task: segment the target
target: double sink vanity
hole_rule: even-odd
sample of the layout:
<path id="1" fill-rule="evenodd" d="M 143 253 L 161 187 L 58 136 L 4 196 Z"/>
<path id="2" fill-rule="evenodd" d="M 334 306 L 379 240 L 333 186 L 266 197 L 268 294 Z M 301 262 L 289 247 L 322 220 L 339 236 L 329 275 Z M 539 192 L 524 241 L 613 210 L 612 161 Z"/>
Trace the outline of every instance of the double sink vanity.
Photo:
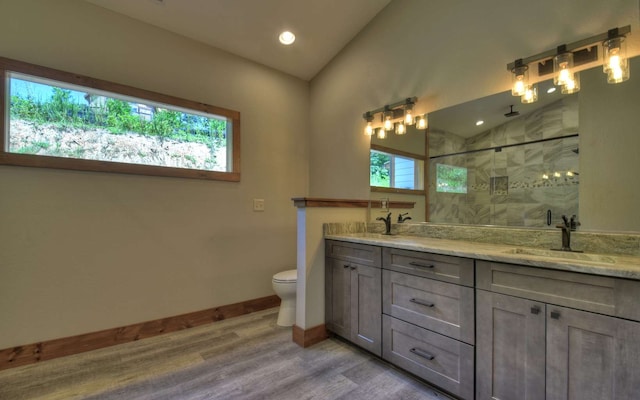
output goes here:
<path id="1" fill-rule="evenodd" d="M 638 399 L 640 395 L 640 261 L 637 236 L 585 235 L 585 246 L 603 251 L 582 253 L 553 251 L 542 247 L 549 232 L 510 229 L 497 232 L 506 240 L 492 243 L 482 231 L 472 233 L 485 240 L 455 240 L 411 234 L 387 235 L 362 231 L 328 229 L 325 224 L 325 304 L 327 329 L 393 364 L 462 399 Z M 527 246 L 513 244 L 513 236 L 531 235 Z M 611 243 L 617 243 L 627 249 L 609 248 Z"/>

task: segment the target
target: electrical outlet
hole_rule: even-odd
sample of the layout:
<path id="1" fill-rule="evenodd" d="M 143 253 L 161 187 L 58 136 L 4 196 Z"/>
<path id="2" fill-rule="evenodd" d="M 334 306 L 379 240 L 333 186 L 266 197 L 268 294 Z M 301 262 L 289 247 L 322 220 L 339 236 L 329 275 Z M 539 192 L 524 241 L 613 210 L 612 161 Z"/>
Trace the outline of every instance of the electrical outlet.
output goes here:
<path id="1" fill-rule="evenodd" d="M 265 211 L 265 206 L 264 199 L 253 199 L 253 211 Z"/>

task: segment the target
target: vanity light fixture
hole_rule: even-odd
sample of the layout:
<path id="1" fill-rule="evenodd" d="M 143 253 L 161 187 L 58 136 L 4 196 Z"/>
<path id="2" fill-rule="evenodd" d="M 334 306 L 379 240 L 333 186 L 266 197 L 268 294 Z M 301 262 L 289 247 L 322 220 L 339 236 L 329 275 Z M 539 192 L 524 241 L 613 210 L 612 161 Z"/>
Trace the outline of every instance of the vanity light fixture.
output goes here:
<path id="1" fill-rule="evenodd" d="M 427 129 L 427 120 L 425 115 L 414 116 L 413 111 L 413 107 L 417 100 L 417 97 L 410 97 L 398 102 L 386 105 L 377 109 L 368 111 L 362 115 L 366 123 L 364 130 L 365 135 L 371 136 L 375 133 L 379 139 L 384 139 L 391 131 L 398 135 L 402 135 L 406 134 L 407 126 L 416 124 L 416 129 Z M 380 119 L 382 126 L 378 128 L 373 125 L 376 118 L 376 114 L 381 114 Z"/>
<path id="2" fill-rule="evenodd" d="M 563 94 L 577 93 L 580 89 L 579 73 L 575 71 L 575 67 L 585 64 L 594 62 L 598 60 L 598 48 L 601 43 L 604 56 L 603 70 L 607 75 L 607 82 L 612 83 L 620 83 L 629 79 L 629 64 L 626 53 L 626 45 L 625 41 L 626 35 L 630 33 L 632 27 L 628 26 L 613 28 L 606 32 L 581 40 L 572 43 L 560 45 L 555 49 L 545 51 L 536 55 L 516 60 L 511 63 L 507 64 L 507 68 L 512 74 L 512 95 L 520 96 L 523 103 L 529 103 L 537 101 L 537 89 L 528 82 L 528 72 L 532 64 L 537 65 L 538 77 L 553 73 L 555 85 L 560 86 Z M 552 93 L 551 89 L 546 93 Z"/>

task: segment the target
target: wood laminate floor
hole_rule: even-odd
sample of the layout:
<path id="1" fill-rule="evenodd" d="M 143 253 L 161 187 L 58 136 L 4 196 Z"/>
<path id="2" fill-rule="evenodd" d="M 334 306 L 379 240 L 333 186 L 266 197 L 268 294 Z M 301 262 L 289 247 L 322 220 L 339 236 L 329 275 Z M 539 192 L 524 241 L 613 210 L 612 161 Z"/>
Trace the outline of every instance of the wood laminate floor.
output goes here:
<path id="1" fill-rule="evenodd" d="M 207 325 L 130 343 L 8 370 L 0 371 L 0 400 L 40 399 L 166 400 L 225 399 L 347 399 L 351 400 L 400 399 L 444 400 L 448 398 L 409 376 L 351 345 L 336 339 L 329 339 L 304 350 L 291 341 L 291 329 L 276 327 L 277 308 Z"/>

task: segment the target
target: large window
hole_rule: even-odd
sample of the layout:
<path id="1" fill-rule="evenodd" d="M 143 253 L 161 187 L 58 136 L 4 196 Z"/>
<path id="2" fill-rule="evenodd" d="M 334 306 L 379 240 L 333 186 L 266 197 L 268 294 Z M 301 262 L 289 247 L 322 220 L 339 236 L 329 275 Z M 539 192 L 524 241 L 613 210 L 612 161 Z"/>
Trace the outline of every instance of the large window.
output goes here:
<path id="1" fill-rule="evenodd" d="M 8 60 L 0 59 L 4 78 L 3 105 L 5 123 L 0 144 L 0 162 L 4 164 L 170 176 L 239 181 L 239 112 L 232 111 L 146 91 Z"/>
<path id="2" fill-rule="evenodd" d="M 424 186 L 424 160 L 404 154 L 398 154 L 388 151 L 377 150 L 372 148 L 370 152 L 370 186 L 378 189 L 385 188 L 398 190 L 417 191 L 423 190 Z"/>

